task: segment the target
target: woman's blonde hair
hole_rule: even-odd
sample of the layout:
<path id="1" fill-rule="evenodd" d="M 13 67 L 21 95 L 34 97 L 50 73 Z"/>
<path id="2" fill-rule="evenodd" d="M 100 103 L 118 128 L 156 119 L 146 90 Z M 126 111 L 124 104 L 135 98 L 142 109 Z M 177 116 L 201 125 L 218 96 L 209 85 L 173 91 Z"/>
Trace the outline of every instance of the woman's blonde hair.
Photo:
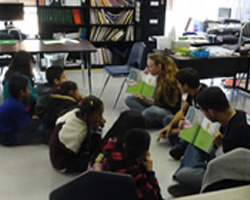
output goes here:
<path id="1" fill-rule="evenodd" d="M 173 59 L 161 53 L 153 53 L 148 56 L 149 59 L 153 61 L 155 65 L 161 65 L 162 67 L 161 72 L 158 76 L 157 79 L 157 83 L 155 96 L 155 100 L 156 104 L 160 101 L 161 98 L 164 98 L 165 101 L 169 106 L 174 107 L 178 104 L 179 100 L 179 97 L 180 93 L 177 84 L 177 80 L 175 77 L 176 73 L 179 71 L 176 64 Z"/>

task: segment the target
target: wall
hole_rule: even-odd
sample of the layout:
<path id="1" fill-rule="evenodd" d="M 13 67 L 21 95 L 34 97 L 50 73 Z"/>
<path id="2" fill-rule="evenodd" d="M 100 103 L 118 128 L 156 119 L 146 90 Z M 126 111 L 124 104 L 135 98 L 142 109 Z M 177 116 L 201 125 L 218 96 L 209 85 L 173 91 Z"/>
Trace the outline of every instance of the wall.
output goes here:
<path id="1" fill-rule="evenodd" d="M 167 36 L 174 31 L 176 35 L 180 35 L 184 30 L 188 19 L 190 16 L 193 20 L 192 23 L 196 22 L 203 21 L 207 19 L 218 20 L 218 11 L 219 7 L 232 7 L 231 16 L 232 19 L 237 19 L 246 20 L 250 18 L 250 7 L 249 0 L 192 0 L 168 0 L 167 7 L 165 30 L 165 35 Z M 193 25 L 191 22 L 189 29 L 191 32 L 193 29 Z M 169 3 L 170 7 L 168 7 Z"/>

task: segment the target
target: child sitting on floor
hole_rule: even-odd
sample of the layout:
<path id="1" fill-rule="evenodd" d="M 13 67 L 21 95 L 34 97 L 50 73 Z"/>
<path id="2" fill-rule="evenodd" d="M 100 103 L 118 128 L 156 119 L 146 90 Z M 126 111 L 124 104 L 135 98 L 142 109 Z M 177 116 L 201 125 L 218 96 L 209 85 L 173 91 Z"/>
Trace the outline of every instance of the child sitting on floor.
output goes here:
<path id="1" fill-rule="evenodd" d="M 78 172 L 82 172 L 86 170 L 88 165 L 89 158 L 91 154 L 92 146 L 97 144 L 91 143 L 93 132 L 98 130 L 99 127 L 104 125 L 105 121 L 103 117 L 104 107 L 103 102 L 95 96 L 89 96 L 84 98 L 80 106 L 80 108 L 76 108 L 68 112 L 59 118 L 58 118 L 56 122 L 56 126 L 52 134 L 50 142 L 50 159 L 52 164 L 54 168 L 68 173 Z"/>
<path id="2" fill-rule="evenodd" d="M 41 134 L 37 131 L 37 127 L 35 122 L 34 124 L 27 111 L 24 104 L 25 100 L 30 99 L 30 91 L 27 78 L 23 75 L 14 75 L 9 79 L 8 84 L 8 90 L 11 97 L 4 101 L 0 108 L 0 144 L 9 146 L 14 145 L 19 145 L 28 143 L 38 138 L 42 138 Z"/>
<path id="3" fill-rule="evenodd" d="M 160 189 L 154 172 L 152 168 L 152 160 L 150 159 L 150 155 L 148 151 L 150 144 L 150 136 L 148 132 L 144 130 L 140 129 L 131 129 L 126 133 L 123 145 L 123 152 L 115 150 L 110 153 L 103 161 L 103 171 L 109 171 L 118 173 L 127 174 L 131 175 L 134 179 L 137 187 L 137 195 L 139 200 L 161 200 L 162 198 L 160 193 Z"/>
<path id="4" fill-rule="evenodd" d="M 102 138 L 101 144 L 96 150 L 91 159 L 89 169 L 94 170 L 101 171 L 102 166 L 102 162 L 104 158 L 111 150 L 116 149 L 121 150 L 124 139 L 125 133 L 129 130 L 135 128 L 139 128 L 144 129 L 145 127 L 145 121 L 142 115 L 141 114 L 134 111 L 129 110 L 127 111 L 122 112 L 118 118 L 109 130 L 103 139 Z"/>
<path id="5" fill-rule="evenodd" d="M 42 95 L 56 93 L 59 88 L 60 90 L 60 85 L 67 80 L 65 75 L 64 70 L 62 67 L 58 66 L 50 66 L 46 71 L 46 77 L 47 83 L 42 84 L 38 85 L 38 93 L 40 97 Z"/>
<path id="6" fill-rule="evenodd" d="M 52 94 L 58 93 L 58 91 L 60 88 L 61 84 L 67 80 L 63 68 L 59 66 L 52 66 L 46 70 L 46 75 L 47 83 L 41 84 L 38 85 L 37 88 L 39 96 L 38 100 L 37 100 L 35 109 L 35 113 L 39 118 L 43 118 L 43 116 L 46 112 L 47 108 L 47 104 L 48 96 L 50 96 Z"/>
<path id="7" fill-rule="evenodd" d="M 47 95 L 46 101 L 43 107 L 45 108 L 42 120 L 43 125 L 46 138 L 44 138 L 44 143 L 48 144 L 50 137 L 55 126 L 55 123 L 58 117 L 65 111 L 77 106 L 82 97 L 79 92 L 77 85 L 73 82 L 71 81 L 67 81 L 63 83 L 62 84 L 58 94 L 52 94 L 48 96 Z"/>

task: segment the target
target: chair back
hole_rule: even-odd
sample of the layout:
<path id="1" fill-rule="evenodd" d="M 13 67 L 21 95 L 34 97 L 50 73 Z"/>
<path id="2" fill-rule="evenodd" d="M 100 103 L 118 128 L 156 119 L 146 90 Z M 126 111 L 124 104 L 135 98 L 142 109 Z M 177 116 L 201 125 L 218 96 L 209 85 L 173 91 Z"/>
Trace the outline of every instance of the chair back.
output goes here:
<path id="1" fill-rule="evenodd" d="M 146 46 L 144 42 L 137 42 L 133 44 L 128 60 L 126 64 L 129 66 L 135 67 L 137 68 L 141 68 L 142 63 L 144 56 Z"/>
<path id="2" fill-rule="evenodd" d="M 245 44 L 243 43 L 247 41 L 249 42 L 250 40 L 250 21 L 248 21 L 242 25 L 239 38 L 239 43 L 238 41 L 239 45 Z"/>
<path id="3" fill-rule="evenodd" d="M 137 200 L 137 196 L 136 187 L 135 183 L 133 179 L 130 175 L 111 173 L 112 172 L 107 172 L 87 171 L 71 181 L 60 187 L 56 189 L 50 193 L 50 200 L 98 200 L 102 199 L 115 200 Z"/>

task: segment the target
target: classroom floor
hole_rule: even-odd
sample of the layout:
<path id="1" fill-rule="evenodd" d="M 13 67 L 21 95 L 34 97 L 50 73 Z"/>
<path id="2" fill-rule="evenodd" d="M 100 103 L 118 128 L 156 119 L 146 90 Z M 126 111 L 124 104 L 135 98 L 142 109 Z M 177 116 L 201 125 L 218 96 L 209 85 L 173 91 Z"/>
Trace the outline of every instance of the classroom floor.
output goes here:
<path id="1" fill-rule="evenodd" d="M 61 174 L 53 169 L 50 163 L 49 158 L 48 146 L 44 145 L 30 145 L 32 146 L 13 147 L 9 148 L 0 146 L 0 158 L 1 162 L 0 167 L 0 179 L 2 183 L 0 187 L 0 200 L 47 200 L 50 192 L 55 188 L 71 180 L 75 176 Z M 153 166 L 161 188 L 162 194 L 166 199 L 171 199 L 171 197 L 166 190 L 168 186 L 174 183 L 172 179 L 172 175 L 179 165 L 179 162 L 172 159 L 168 153 L 170 147 L 167 140 L 157 143 L 156 139 L 160 130 L 149 130 L 151 135 L 151 146 L 150 150 L 153 161 Z M 124 102 L 124 100 L 127 94 L 123 92 L 116 108 L 117 109 L 112 109 L 116 95 L 120 87 L 121 79 L 117 78 L 118 79 L 111 79 L 102 97 L 105 107 L 104 115 L 107 121 L 104 131 L 104 134 L 119 115 L 120 112 L 126 109 Z M 249 95 L 240 91 L 229 89 L 224 89 L 229 99 L 232 106 L 239 109 L 243 109 L 247 111 L 250 106 Z M 98 96 L 100 92 L 106 77 L 106 73 L 101 70 L 93 70 L 92 74 L 93 94 Z M 89 92 L 85 83 L 83 87 L 81 71 L 67 71 L 66 74 L 67 78 L 77 82 L 80 90 L 85 96 Z M 221 79 L 214 79 L 214 85 L 221 85 Z M 206 84 L 210 84 L 210 80 L 206 80 Z M 85 77 L 87 74 L 85 71 Z"/>

